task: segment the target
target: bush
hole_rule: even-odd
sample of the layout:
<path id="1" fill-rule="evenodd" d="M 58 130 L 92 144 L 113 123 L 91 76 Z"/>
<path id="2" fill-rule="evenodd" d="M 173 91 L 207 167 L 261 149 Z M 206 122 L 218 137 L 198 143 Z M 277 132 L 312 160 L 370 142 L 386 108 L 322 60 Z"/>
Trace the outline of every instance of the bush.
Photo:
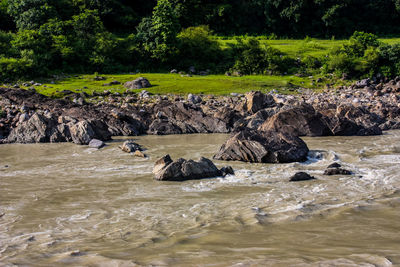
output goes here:
<path id="1" fill-rule="evenodd" d="M 238 43 L 233 49 L 233 54 L 237 56 L 235 56 L 235 63 L 232 70 L 240 71 L 244 74 L 280 74 L 294 71 L 293 67 L 295 66 L 295 60 L 290 58 L 286 56 L 278 50 L 268 45 L 261 46 L 260 42 L 255 38 L 251 37 L 246 41 L 243 42 L 242 39 L 238 39 Z"/>
<path id="2" fill-rule="evenodd" d="M 208 27 L 206 26 L 201 26 L 197 27 L 191 27 L 186 29 L 179 33 L 177 37 L 179 42 L 179 62 L 177 62 L 178 66 L 183 68 L 187 68 L 191 66 L 194 66 L 199 69 L 214 69 L 217 64 L 221 61 L 222 51 L 217 41 L 214 40 Z"/>
<path id="3" fill-rule="evenodd" d="M 27 77 L 27 73 L 31 73 L 30 70 L 31 70 L 33 65 L 31 61 L 25 58 L 20 59 L 14 58 L 10 58 L 0 57 L 0 79 L 3 80 L 14 80 L 23 77 Z"/>
<path id="4" fill-rule="evenodd" d="M 373 34 L 369 33 L 359 32 L 356 31 L 349 39 L 349 43 L 344 45 L 343 49 L 349 56 L 362 57 L 364 54 L 365 50 L 366 50 L 370 47 L 377 47 L 381 44 L 380 43 L 377 36 Z"/>
<path id="5" fill-rule="evenodd" d="M 392 45 L 382 44 L 379 48 L 379 65 L 380 67 L 379 72 L 385 76 L 388 77 L 399 76 L 400 74 L 400 44 L 396 44 Z"/>
<path id="6" fill-rule="evenodd" d="M 5 31 L 0 31 L 0 56 L 7 56 L 11 54 L 11 41 L 13 37 L 13 34 L 4 32 Z"/>
<path id="7" fill-rule="evenodd" d="M 355 32 L 349 40 L 349 42 L 340 47 L 332 49 L 324 66 L 325 72 L 335 72 L 339 74 L 346 73 L 354 77 L 359 78 L 366 75 L 371 76 L 375 74 L 379 71 L 380 63 L 380 55 L 378 47 L 381 45 L 376 35 L 362 32 Z"/>

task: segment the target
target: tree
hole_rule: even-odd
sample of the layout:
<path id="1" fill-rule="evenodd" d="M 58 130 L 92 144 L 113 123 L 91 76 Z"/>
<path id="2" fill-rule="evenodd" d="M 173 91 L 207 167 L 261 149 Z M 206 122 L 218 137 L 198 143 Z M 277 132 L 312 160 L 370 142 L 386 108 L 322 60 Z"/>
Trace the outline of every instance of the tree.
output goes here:
<path id="1" fill-rule="evenodd" d="M 175 10 L 171 1 L 167 0 L 159 0 L 156 7 L 154 9 L 151 19 L 147 18 L 144 18 L 136 30 L 138 30 L 137 39 L 142 45 L 145 50 L 155 59 L 162 62 L 168 62 L 177 51 L 177 35 L 180 29 L 180 25 Z"/>
<path id="2" fill-rule="evenodd" d="M 22 30 L 31 29 L 38 29 L 42 24 L 46 23 L 49 19 L 57 16 L 56 10 L 54 8 L 49 2 L 51 0 L 8 0 L 8 12 L 14 20 L 18 29 Z"/>

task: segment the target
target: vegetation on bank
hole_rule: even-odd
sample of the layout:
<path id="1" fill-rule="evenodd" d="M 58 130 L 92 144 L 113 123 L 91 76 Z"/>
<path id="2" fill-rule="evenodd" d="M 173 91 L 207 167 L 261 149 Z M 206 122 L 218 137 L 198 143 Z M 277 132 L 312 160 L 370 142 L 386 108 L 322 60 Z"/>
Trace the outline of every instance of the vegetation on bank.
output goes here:
<path id="1" fill-rule="evenodd" d="M 196 75 L 190 76 L 174 74 L 137 73 L 139 74 L 123 74 L 101 75 L 106 80 L 96 81 L 94 78 L 99 74 L 89 75 L 75 75 L 58 79 L 51 79 L 41 80 L 42 85 L 33 87 L 40 93 L 48 96 L 57 97 L 63 96 L 62 91 L 67 90 L 78 93 L 84 92 L 90 95 L 94 92 L 100 92 L 109 91 L 113 93 L 123 93 L 127 90 L 122 86 L 125 82 L 134 80 L 139 77 L 145 77 L 151 82 L 152 87 L 145 89 L 151 93 L 163 95 L 171 94 L 184 95 L 191 93 L 199 94 L 227 95 L 231 93 L 244 93 L 253 90 L 259 90 L 265 92 L 275 90 L 280 93 L 291 94 L 298 92 L 298 88 L 308 88 L 321 89 L 332 80 L 323 78 L 317 83 L 317 77 L 304 77 L 288 76 L 256 75 L 236 77 L 221 75 L 212 75 L 202 76 Z M 122 84 L 110 85 L 104 85 L 116 80 Z M 134 90 L 138 93 L 142 89 Z M 30 86 L 23 87 L 28 89 Z"/>
<path id="2" fill-rule="evenodd" d="M 172 69 L 188 71 L 193 66 L 197 71 L 206 71 L 215 74 L 222 74 L 228 71 L 242 75 L 294 75 L 302 77 L 332 75 L 353 79 L 376 75 L 391 77 L 400 74 L 400 44 L 380 41 L 376 35 L 357 31 L 347 40 L 318 40 L 307 37 L 300 41 L 276 40 L 277 36 L 273 33 L 263 37 L 240 37 L 224 38 L 214 34 L 242 33 L 247 27 L 236 28 L 238 24 L 248 25 L 243 19 L 227 25 L 233 29 L 228 29 L 220 23 L 228 19 L 227 14 L 234 15 L 241 9 L 249 13 L 263 11 L 262 17 L 265 21 L 265 28 L 293 27 L 299 31 L 299 25 L 308 25 L 305 21 L 310 19 L 323 21 L 326 25 L 326 29 L 315 27 L 315 33 L 332 32 L 342 21 L 337 16 L 342 15 L 343 9 L 357 11 L 355 7 L 366 8 L 359 2 L 346 1 L 346 4 L 321 1 L 291 1 L 289 6 L 283 1 L 216 1 L 212 4 L 201 0 L 180 1 L 176 0 L 141 1 L 130 4 L 116 0 L 97 1 L 85 0 L 0 0 L 0 17 L 4 22 L 0 27 L 0 80 L 6 82 L 35 77 L 49 77 L 54 74 L 65 73 L 117 73 L 142 72 L 168 72 Z M 400 7 L 398 1 L 384 0 L 378 1 L 362 0 L 374 13 L 369 12 L 368 23 L 386 6 L 385 12 L 393 12 L 391 17 L 386 15 L 385 19 L 379 22 L 373 32 L 379 32 L 388 21 L 394 22 L 400 19 Z M 345 29 L 353 28 L 353 24 L 358 25 L 358 29 L 370 29 L 353 16 L 359 12 L 345 16 L 348 20 Z M 219 14 L 208 14 L 204 7 L 217 8 Z M 204 14 L 215 19 L 203 21 L 196 14 Z M 280 11 L 279 16 L 275 18 L 272 11 Z M 278 25 L 273 25 L 272 19 L 282 22 Z M 396 33 L 397 27 L 391 27 L 390 33 Z M 254 14 L 248 21 L 258 17 Z"/>

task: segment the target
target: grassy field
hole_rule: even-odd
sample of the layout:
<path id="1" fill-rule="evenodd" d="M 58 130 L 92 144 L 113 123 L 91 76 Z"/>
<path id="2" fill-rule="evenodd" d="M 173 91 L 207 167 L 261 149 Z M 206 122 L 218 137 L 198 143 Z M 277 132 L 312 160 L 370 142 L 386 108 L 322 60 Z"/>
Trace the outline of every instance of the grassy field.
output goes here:
<path id="1" fill-rule="evenodd" d="M 321 82 L 317 84 L 311 81 L 319 77 L 311 79 L 307 77 L 302 78 L 294 76 L 267 76 L 263 75 L 236 77 L 229 77 L 222 75 L 218 75 L 183 77 L 179 74 L 159 73 L 142 73 L 129 75 L 126 74 L 102 75 L 108 79 L 104 81 L 94 81 L 94 75 L 73 75 L 68 78 L 60 80 L 48 80 L 40 81 L 44 85 L 35 87 L 41 94 L 58 97 L 60 91 L 67 90 L 78 92 L 84 91 L 90 94 L 95 91 L 100 92 L 106 90 L 123 93 L 125 90 L 122 83 L 133 80 L 139 77 L 144 77 L 148 79 L 153 86 L 147 90 L 154 94 L 203 94 L 226 95 L 232 93 L 244 93 L 253 90 L 260 90 L 264 92 L 270 91 L 274 89 L 282 93 L 294 93 L 296 88 L 300 87 L 318 90 L 322 89 L 326 83 L 333 82 L 325 79 Z M 261 42 L 272 46 L 293 57 L 301 57 L 309 55 L 317 57 L 326 55 L 333 47 L 341 45 L 348 40 L 320 40 L 309 38 L 301 40 L 270 40 L 266 37 L 257 37 Z M 236 42 L 235 38 L 217 37 L 218 42 L 224 47 Z M 379 39 L 383 42 L 391 44 L 400 43 L 400 38 L 395 38 L 391 39 Z M 106 86 L 102 85 L 114 80 L 121 82 L 121 85 Z M 336 84 L 343 83 L 339 80 L 335 80 Z"/>
<path id="2" fill-rule="evenodd" d="M 329 51 L 331 49 L 336 46 L 339 46 L 349 41 L 347 40 L 325 40 L 309 38 L 304 39 L 300 40 L 287 39 L 281 40 L 270 40 L 266 37 L 261 36 L 256 38 L 263 44 L 267 44 L 281 51 L 290 56 L 295 57 L 311 56 L 318 57 L 326 55 Z M 218 37 L 217 39 L 220 44 L 224 47 L 228 47 L 228 45 L 236 43 L 235 38 Z M 400 38 L 393 38 L 389 39 L 380 39 L 382 42 L 390 44 L 400 43 Z"/>
<path id="3" fill-rule="evenodd" d="M 127 90 L 123 87 L 123 83 L 133 80 L 139 77 L 145 77 L 150 81 L 153 87 L 145 89 L 154 94 L 178 94 L 182 95 L 191 93 L 196 94 L 203 94 L 226 95 L 232 93 L 244 93 L 253 90 L 260 90 L 264 92 L 270 91 L 274 89 L 282 93 L 293 93 L 294 89 L 299 87 L 319 89 L 323 87 L 324 83 L 312 86 L 312 79 L 306 77 L 302 78 L 294 76 L 263 76 L 259 75 L 238 77 L 230 77 L 223 75 L 194 76 L 190 77 L 183 77 L 179 74 L 141 73 L 133 75 L 120 74 L 112 75 L 100 75 L 107 79 L 103 81 L 94 81 L 94 75 L 76 75 L 57 81 L 43 81 L 42 86 L 35 86 L 36 90 L 43 94 L 51 96 L 57 96 L 60 91 L 69 90 L 76 92 L 86 92 L 91 95 L 94 91 L 101 92 L 108 90 L 121 93 Z M 121 85 L 103 86 L 103 85 L 115 80 L 121 82 Z"/>

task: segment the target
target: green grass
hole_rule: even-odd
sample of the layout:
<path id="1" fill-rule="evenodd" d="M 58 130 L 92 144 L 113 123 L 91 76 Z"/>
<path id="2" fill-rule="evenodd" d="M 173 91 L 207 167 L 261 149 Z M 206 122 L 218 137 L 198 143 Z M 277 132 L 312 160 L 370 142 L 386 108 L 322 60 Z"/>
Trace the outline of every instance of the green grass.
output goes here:
<path id="1" fill-rule="evenodd" d="M 244 93 L 253 90 L 269 91 L 275 89 L 282 93 L 294 93 L 293 88 L 300 87 L 315 89 L 321 89 L 326 83 L 333 82 L 324 78 L 324 82 L 317 84 L 312 84 L 312 80 L 308 78 L 301 78 L 294 76 L 266 76 L 262 75 L 237 77 L 229 77 L 222 75 L 183 77 L 178 74 L 146 73 L 131 75 L 118 74 L 112 75 L 102 75 L 108 79 L 105 81 L 93 81 L 94 75 L 77 75 L 61 80 L 57 81 L 53 84 L 48 81 L 43 82 L 43 86 L 35 87 L 39 92 L 43 94 L 56 97 L 60 96 L 59 92 L 65 90 L 70 90 L 75 92 L 79 92 L 83 91 L 91 94 L 95 91 L 100 92 L 106 90 L 123 93 L 125 90 L 122 84 L 142 76 L 147 78 L 151 82 L 153 86 L 147 90 L 154 94 L 178 94 L 182 95 L 190 93 L 199 94 L 203 94 L 226 95 L 232 93 Z M 292 57 L 299 57 L 310 56 L 319 57 L 327 55 L 332 48 L 344 44 L 348 40 L 323 40 L 308 38 L 301 40 L 285 39 L 287 40 L 270 40 L 265 36 L 256 37 L 261 43 L 268 44 L 278 49 Z M 221 46 L 226 48 L 228 45 L 236 42 L 235 38 L 220 37 L 216 37 Z M 389 44 L 400 43 L 400 38 L 393 38 L 389 39 L 380 39 L 381 41 Z M 122 85 L 107 86 L 103 86 L 103 84 L 115 80 L 121 81 Z M 335 80 L 336 85 L 342 85 L 343 81 Z"/>
<path id="2" fill-rule="evenodd" d="M 299 57 L 310 56 L 319 57 L 328 54 L 330 50 L 336 46 L 344 45 L 343 44 L 349 41 L 347 40 L 324 40 L 318 39 L 308 38 L 301 40 L 288 39 L 280 40 L 269 40 L 267 37 L 261 36 L 257 38 L 261 44 L 266 44 L 270 45 L 275 48 L 290 56 L 295 57 Z M 233 38 L 217 37 L 218 42 L 220 43 L 222 47 L 227 48 L 229 44 L 235 44 L 236 40 Z M 380 39 L 382 42 L 390 44 L 400 43 L 400 38 L 391 38 L 387 39 Z"/>
<path id="3" fill-rule="evenodd" d="M 260 75 L 237 77 L 230 77 L 223 75 L 196 76 L 188 77 L 182 77 L 178 74 L 143 73 L 132 75 L 121 74 L 115 75 L 100 75 L 108 79 L 104 81 L 94 81 L 94 75 L 75 75 L 71 77 L 51 83 L 50 81 L 44 81 L 43 86 L 37 86 L 36 89 L 39 93 L 50 96 L 58 96 L 60 91 L 69 90 L 76 92 L 85 92 L 91 95 L 94 91 L 101 92 L 108 90 L 123 93 L 127 90 L 123 87 L 123 83 L 133 80 L 139 77 L 146 77 L 154 87 L 145 89 L 154 94 L 176 94 L 183 95 L 191 93 L 198 94 L 203 94 L 226 95 L 232 93 L 244 93 L 253 90 L 270 91 L 274 89 L 278 90 L 282 93 L 293 93 L 293 88 L 301 87 L 318 89 L 322 87 L 323 83 L 319 86 L 312 86 L 312 80 L 307 77 L 302 78 L 294 76 L 264 76 Z M 122 83 L 121 85 L 103 86 L 106 83 L 116 80 Z M 139 92 L 142 90 L 135 90 Z"/>

